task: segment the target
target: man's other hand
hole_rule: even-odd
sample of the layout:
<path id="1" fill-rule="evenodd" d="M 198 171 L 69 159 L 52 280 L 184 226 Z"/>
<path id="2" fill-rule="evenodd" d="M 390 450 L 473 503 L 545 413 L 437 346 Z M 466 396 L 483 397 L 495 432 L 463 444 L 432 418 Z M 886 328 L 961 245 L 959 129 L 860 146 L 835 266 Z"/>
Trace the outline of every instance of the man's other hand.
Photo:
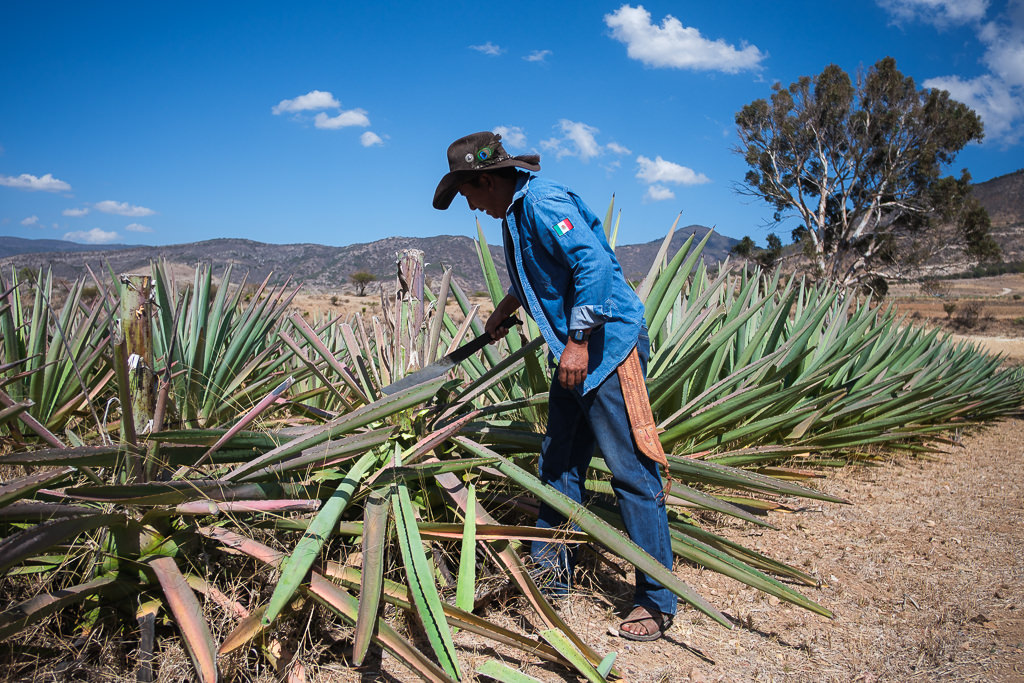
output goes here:
<path id="1" fill-rule="evenodd" d="M 570 339 L 567 344 L 565 349 L 560 358 L 556 377 L 563 388 L 571 390 L 582 384 L 587 376 L 589 358 L 588 345 L 587 341 L 577 342 Z"/>

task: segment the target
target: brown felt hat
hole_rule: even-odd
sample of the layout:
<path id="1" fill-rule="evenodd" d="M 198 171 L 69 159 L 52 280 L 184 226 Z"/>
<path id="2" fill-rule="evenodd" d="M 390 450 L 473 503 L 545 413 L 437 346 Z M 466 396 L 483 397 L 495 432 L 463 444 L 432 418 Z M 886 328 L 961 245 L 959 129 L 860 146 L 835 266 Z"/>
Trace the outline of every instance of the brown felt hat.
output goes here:
<path id="1" fill-rule="evenodd" d="M 436 188 L 433 203 L 434 208 L 444 210 L 449 207 L 461 184 L 478 173 L 513 166 L 535 171 L 540 169 L 538 155 L 509 156 L 503 148 L 500 135 L 486 131 L 468 135 L 453 142 L 449 147 L 447 153 L 450 170 L 441 180 Z"/>

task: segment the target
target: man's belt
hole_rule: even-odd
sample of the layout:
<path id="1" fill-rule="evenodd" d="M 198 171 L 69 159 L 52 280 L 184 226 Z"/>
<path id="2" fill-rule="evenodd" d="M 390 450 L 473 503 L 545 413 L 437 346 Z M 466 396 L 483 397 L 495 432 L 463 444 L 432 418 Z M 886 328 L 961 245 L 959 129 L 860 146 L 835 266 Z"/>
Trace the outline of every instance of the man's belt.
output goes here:
<path id="1" fill-rule="evenodd" d="M 659 438 L 652 411 L 637 348 L 635 346 L 628 356 L 618 367 L 617 371 L 634 439 L 642 453 L 667 468 L 667 459 Z"/>

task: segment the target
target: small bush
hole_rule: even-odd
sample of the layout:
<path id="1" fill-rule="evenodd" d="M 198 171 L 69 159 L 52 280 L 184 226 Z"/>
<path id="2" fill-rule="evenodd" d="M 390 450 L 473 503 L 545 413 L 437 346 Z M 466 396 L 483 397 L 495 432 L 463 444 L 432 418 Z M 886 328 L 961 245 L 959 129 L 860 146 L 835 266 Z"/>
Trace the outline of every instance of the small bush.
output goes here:
<path id="1" fill-rule="evenodd" d="M 940 297 L 946 297 L 950 292 L 950 286 L 948 282 L 936 279 L 928 279 L 921 282 L 920 287 L 922 293 L 929 296 Z"/>
<path id="2" fill-rule="evenodd" d="M 953 301 L 948 301 L 943 303 L 943 309 L 947 315 L 947 319 L 951 319 L 952 314 L 956 311 L 957 307 L 957 302 Z"/>
<path id="3" fill-rule="evenodd" d="M 957 307 L 956 314 L 953 318 L 954 324 L 965 329 L 972 329 L 976 327 L 981 319 L 984 310 L 981 302 L 977 301 L 966 301 L 960 303 Z"/>

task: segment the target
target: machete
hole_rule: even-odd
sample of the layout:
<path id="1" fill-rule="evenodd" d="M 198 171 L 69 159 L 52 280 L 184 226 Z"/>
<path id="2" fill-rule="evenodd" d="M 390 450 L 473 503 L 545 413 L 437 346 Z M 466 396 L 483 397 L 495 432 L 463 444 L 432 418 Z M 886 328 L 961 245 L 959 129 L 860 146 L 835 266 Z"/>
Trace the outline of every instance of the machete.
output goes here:
<path id="1" fill-rule="evenodd" d="M 441 376 L 456 365 L 465 360 L 494 340 L 489 333 L 485 332 L 474 339 L 464 344 L 431 365 L 407 375 L 401 379 L 380 389 L 382 394 L 389 395 Z M 513 315 L 502 321 L 500 327 L 509 328 L 523 323 L 517 316 Z"/>

